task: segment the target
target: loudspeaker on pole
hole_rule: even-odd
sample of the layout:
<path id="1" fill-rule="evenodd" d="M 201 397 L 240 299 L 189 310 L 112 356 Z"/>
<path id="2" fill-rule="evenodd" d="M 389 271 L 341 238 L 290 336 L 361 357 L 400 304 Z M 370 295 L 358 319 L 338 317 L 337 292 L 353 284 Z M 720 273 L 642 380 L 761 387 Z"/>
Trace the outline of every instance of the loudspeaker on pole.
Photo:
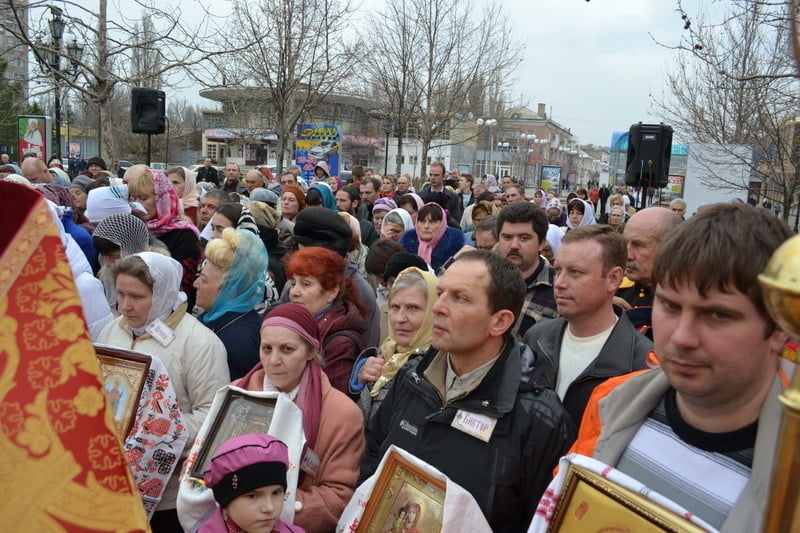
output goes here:
<path id="1" fill-rule="evenodd" d="M 133 88 L 131 92 L 131 125 L 133 133 L 162 134 L 165 132 L 165 94 L 163 91 L 144 88 Z"/>
<path id="2" fill-rule="evenodd" d="M 664 188 L 668 183 L 668 179 L 673 131 L 672 127 L 664 124 L 644 124 L 640 122 L 630 127 L 626 166 L 625 183 L 630 186 Z"/>

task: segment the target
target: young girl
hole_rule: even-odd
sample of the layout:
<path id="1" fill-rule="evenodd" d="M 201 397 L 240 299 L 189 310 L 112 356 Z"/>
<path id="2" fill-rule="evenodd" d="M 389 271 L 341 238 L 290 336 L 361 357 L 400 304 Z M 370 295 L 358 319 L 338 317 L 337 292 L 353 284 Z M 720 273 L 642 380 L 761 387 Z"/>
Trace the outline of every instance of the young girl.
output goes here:
<path id="1" fill-rule="evenodd" d="M 222 445 L 214 455 L 204 474 L 206 486 L 212 489 L 217 505 L 212 514 L 198 529 L 198 533 L 304 533 L 304 528 L 284 523 L 279 517 L 283 509 L 288 461 L 287 447 L 284 443 L 270 436 L 261 434 L 248 434 L 231 438 Z"/>

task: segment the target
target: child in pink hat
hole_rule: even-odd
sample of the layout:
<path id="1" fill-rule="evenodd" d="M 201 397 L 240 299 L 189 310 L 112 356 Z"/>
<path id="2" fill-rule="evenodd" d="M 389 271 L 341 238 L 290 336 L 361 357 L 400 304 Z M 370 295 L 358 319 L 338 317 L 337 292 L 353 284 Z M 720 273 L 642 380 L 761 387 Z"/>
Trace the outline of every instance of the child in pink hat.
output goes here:
<path id="1" fill-rule="evenodd" d="M 217 450 L 204 474 L 205 485 L 212 489 L 217 505 L 213 512 L 198 529 L 198 533 L 304 533 L 304 528 L 284 523 L 279 517 L 283 509 L 286 486 L 286 475 L 288 464 L 288 453 L 286 445 L 276 438 L 262 434 L 246 434 L 229 439 Z"/>

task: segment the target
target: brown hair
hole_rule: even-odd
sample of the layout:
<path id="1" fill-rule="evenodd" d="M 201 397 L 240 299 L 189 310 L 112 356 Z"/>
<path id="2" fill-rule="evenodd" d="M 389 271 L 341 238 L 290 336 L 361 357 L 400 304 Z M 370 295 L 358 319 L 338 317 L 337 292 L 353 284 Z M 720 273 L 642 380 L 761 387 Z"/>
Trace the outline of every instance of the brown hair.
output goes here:
<path id="1" fill-rule="evenodd" d="M 504 258 L 491 252 L 482 250 L 471 250 L 458 255 L 455 261 L 474 261 L 481 262 L 486 265 L 489 276 L 487 291 L 488 301 L 492 314 L 504 309 L 510 310 L 513 314 L 516 321 L 520 314 L 525 296 L 525 284 L 520 269 Z"/>
<path id="2" fill-rule="evenodd" d="M 598 242 L 601 246 L 603 263 L 603 275 L 607 274 L 613 267 L 619 267 L 625 270 L 627 259 L 627 249 L 626 242 L 623 236 L 617 232 L 610 226 L 601 224 L 587 226 L 570 229 L 564 236 L 561 242 L 561 246 L 574 242 L 589 241 L 589 240 Z"/>
<path id="3" fill-rule="evenodd" d="M 147 286 L 152 290 L 155 284 L 155 280 L 144 260 L 136 256 L 128 256 L 117 263 L 112 270 L 112 275 L 115 282 L 119 274 L 124 274 L 135 278 Z"/>
<path id="4" fill-rule="evenodd" d="M 674 289 L 679 284 L 693 284 L 702 297 L 714 289 L 728 293 L 738 290 L 750 299 L 768 323 L 767 336 L 773 331 L 775 326 L 766 309 L 757 276 L 764 270 L 774 251 L 793 234 L 788 225 L 773 214 L 770 210 L 741 203 L 720 203 L 706 206 L 687 221 L 680 224 L 662 245 L 656 256 L 652 273 L 653 282 L 657 285 L 666 285 Z"/>

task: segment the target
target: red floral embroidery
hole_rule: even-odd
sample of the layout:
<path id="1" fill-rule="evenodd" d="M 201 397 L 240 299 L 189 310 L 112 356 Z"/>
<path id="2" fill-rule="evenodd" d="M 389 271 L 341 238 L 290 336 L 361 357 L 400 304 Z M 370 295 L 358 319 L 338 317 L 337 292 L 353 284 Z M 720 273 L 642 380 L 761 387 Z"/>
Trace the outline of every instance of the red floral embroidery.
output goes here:
<path id="1" fill-rule="evenodd" d="M 0 430 L 10 438 L 12 438 L 22 431 L 24 424 L 24 414 L 18 402 L 10 402 L 0 404 Z"/>
<path id="2" fill-rule="evenodd" d="M 88 456 L 92 464 L 93 469 L 98 470 L 109 470 L 114 468 L 122 462 L 121 451 L 115 437 L 109 434 L 95 436 L 89 442 Z"/>
<path id="3" fill-rule="evenodd" d="M 41 357 L 32 361 L 27 369 L 27 378 L 32 388 L 38 390 L 56 387 L 61 381 L 61 370 L 58 358 L 54 357 Z"/>
<path id="4" fill-rule="evenodd" d="M 55 334 L 54 327 L 55 321 L 51 319 L 36 319 L 30 321 L 23 325 L 22 339 L 25 346 L 28 350 L 35 351 L 45 351 L 57 345 L 59 341 Z"/>
<path id="5" fill-rule="evenodd" d="M 77 416 L 74 404 L 69 400 L 61 399 L 47 401 L 48 408 L 51 414 L 51 419 L 57 432 L 62 433 L 75 428 Z"/>

